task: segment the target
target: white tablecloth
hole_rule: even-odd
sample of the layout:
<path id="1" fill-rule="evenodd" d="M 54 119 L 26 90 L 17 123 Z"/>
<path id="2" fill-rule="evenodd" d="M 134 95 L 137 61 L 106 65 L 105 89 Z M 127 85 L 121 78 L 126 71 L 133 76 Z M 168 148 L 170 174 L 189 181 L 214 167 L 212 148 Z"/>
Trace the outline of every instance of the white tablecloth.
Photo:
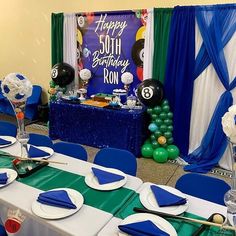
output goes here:
<path id="1" fill-rule="evenodd" d="M 201 199 L 188 195 L 185 196 L 187 197 L 189 204 L 189 208 L 188 206 L 187 212 L 191 213 L 207 218 L 212 214 L 217 212 L 222 214 L 226 216 L 227 208 L 224 206 L 217 204 Z M 115 217 L 113 217 L 104 227 L 99 233 L 98 236 L 117 236 L 118 234 L 118 226 L 122 221 L 122 219 Z M 140 193 L 149 183 L 144 183 L 138 190 L 137 192 Z"/>
<path id="2" fill-rule="evenodd" d="M 78 212 L 71 216 L 63 219 L 55 220 L 46 220 L 36 216 L 32 213 L 31 208 L 32 203 L 37 197 L 41 190 L 31 187 L 16 181 L 15 180 L 12 184 L 0 189 L 0 216 L 4 223 L 7 218 L 7 213 L 8 209 L 19 209 L 27 217 L 23 223 L 19 232 L 14 235 L 21 236 L 46 236 L 69 235 L 89 236 L 97 234 L 114 215 L 87 205 L 84 205 Z M 50 164 L 50 166 L 70 172 L 85 176 L 90 172 L 92 166 L 97 166 L 88 162 L 87 162 L 56 153 L 49 159 L 68 163 L 68 165 Z M 136 190 L 142 185 L 142 180 L 136 177 L 130 176 L 128 174 L 127 182 L 124 187 L 129 189 Z M 20 147 L 19 142 L 9 147 L 0 149 L 3 151 L 9 152 L 13 155 L 19 155 L 20 151 Z"/>

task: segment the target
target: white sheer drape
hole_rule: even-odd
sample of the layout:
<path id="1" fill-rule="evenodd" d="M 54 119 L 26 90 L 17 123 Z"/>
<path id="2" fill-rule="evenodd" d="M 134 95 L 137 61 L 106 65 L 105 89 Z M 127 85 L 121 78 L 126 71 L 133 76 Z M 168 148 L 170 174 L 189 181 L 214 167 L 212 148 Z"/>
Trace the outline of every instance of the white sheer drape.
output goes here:
<path id="1" fill-rule="evenodd" d="M 76 34 L 77 30 L 76 17 L 74 13 L 70 13 L 72 14 L 64 14 L 64 21 L 63 40 L 63 61 L 71 65 L 75 70 L 75 80 L 71 84 L 67 86 L 67 91 L 69 91 L 73 89 L 75 86 L 77 89 L 78 85 L 78 75 L 77 58 L 77 54 L 76 56 L 77 50 L 77 45 Z"/>
<path id="2" fill-rule="evenodd" d="M 218 77 L 211 63 L 196 79 L 194 83 L 194 88 L 192 106 L 191 120 L 190 131 L 190 136 L 189 151 L 190 153 L 196 149 L 200 144 L 203 137 L 206 132 L 213 113 L 215 109 L 217 103 L 220 97 L 225 90 Z M 225 56 L 227 63 L 229 73 L 230 83 L 236 75 L 236 68 L 235 64 L 236 60 L 236 52 L 234 48 L 236 44 L 236 33 L 235 33 L 224 49 Z M 228 147 L 224 154 L 219 163 L 220 166 L 226 169 L 230 169 L 230 155 Z M 196 22 L 195 28 L 196 32 L 195 37 L 195 55 L 197 55 L 201 45 L 202 40 L 197 23 Z M 236 101 L 236 89 L 231 91 L 234 99 L 234 104 Z"/>
<path id="3" fill-rule="evenodd" d="M 153 9 L 148 9 L 148 16 L 147 21 L 145 34 L 144 53 L 143 72 L 143 80 L 152 78 L 153 59 L 154 45 L 154 9 L 152 8 Z"/>

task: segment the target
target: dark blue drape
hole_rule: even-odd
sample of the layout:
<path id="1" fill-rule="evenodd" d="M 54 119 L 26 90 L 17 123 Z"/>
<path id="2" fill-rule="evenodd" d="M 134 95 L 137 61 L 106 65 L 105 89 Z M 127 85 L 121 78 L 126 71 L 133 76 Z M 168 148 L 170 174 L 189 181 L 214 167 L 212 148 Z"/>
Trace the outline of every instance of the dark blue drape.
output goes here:
<path id="1" fill-rule="evenodd" d="M 179 147 L 181 153 L 186 155 L 188 153 L 189 141 L 190 120 L 191 114 L 192 100 L 194 76 L 195 54 L 195 7 L 180 7 L 178 6 L 174 8 L 171 23 L 169 40 L 165 82 L 164 86 L 165 90 L 165 94 L 169 102 L 174 115 L 173 120 L 174 127 L 173 134 L 175 144 Z"/>
<path id="2" fill-rule="evenodd" d="M 199 147 L 192 153 L 185 157 L 188 162 L 193 164 L 184 168 L 185 170 L 205 173 L 217 164 L 226 149 L 227 143 L 227 139 L 222 129 L 221 119 L 224 114 L 232 104 L 233 100 L 232 95 L 230 91 L 236 86 L 236 77 L 230 84 L 227 66 L 224 54 L 224 47 L 227 41 L 229 41 L 235 31 L 236 20 L 235 15 L 236 12 L 235 5 L 218 5 L 220 6 L 206 7 L 199 7 L 196 12 L 196 17 L 200 32 L 203 39 L 203 44 L 202 48 L 205 48 L 204 58 L 205 66 L 207 66 L 207 61 L 212 63 L 217 74 L 222 84 L 226 90 L 221 96 L 218 102 L 207 131 Z M 195 70 L 195 74 L 199 74 L 204 69 L 202 65 L 199 71 Z"/>

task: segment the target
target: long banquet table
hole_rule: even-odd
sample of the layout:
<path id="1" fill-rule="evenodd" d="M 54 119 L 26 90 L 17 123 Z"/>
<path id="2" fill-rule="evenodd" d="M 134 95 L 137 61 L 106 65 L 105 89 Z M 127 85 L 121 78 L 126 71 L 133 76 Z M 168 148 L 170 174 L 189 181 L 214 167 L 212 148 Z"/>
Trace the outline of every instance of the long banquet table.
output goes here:
<path id="1" fill-rule="evenodd" d="M 139 193 L 150 183 L 143 183 L 138 177 L 128 176 L 127 182 L 123 187 L 118 190 L 104 192 L 91 189 L 85 185 L 84 178 L 90 171 L 91 167 L 96 165 L 56 153 L 49 159 L 68 163 L 68 165 L 51 164 L 28 177 L 19 179 L 4 188 L 0 188 L 0 217 L 4 223 L 7 218 L 7 214 L 8 210 L 20 210 L 22 214 L 26 217 L 19 232 L 14 235 L 25 236 L 31 235 L 38 236 L 44 235 L 49 236 L 81 235 L 86 236 L 94 235 L 105 236 L 114 236 L 118 235 L 118 226 L 124 218 L 134 213 L 132 207 L 143 207 L 139 199 Z M 63 219 L 55 220 L 45 220 L 33 214 L 31 210 L 31 205 L 41 191 L 58 187 L 68 187 L 76 189 L 84 196 L 85 202 L 81 209 L 73 215 Z M 217 212 L 226 215 L 226 207 L 191 196 L 187 195 L 189 206 L 184 216 L 197 218 L 198 219 L 207 218 L 213 213 Z M 190 236 L 199 226 L 199 224 L 193 223 L 188 223 L 176 220 L 168 220 L 173 225 L 177 232 L 178 236 Z M 16 155 L 19 155 L 19 143 L 0 150 Z M 9 159 L 0 157 L 0 167 L 9 167 Z M 202 234 L 204 236 L 217 235 L 218 229 L 212 229 Z M 224 235 L 234 235 L 231 231 Z"/>
<path id="2" fill-rule="evenodd" d="M 96 235 L 132 195 L 140 187 L 142 183 L 141 179 L 128 175 L 127 182 L 123 187 L 117 190 L 105 192 L 94 190 L 86 186 L 83 178 L 91 171 L 91 167 L 97 165 L 56 153 L 49 159 L 68 163 L 68 165 L 51 164 L 36 172 L 29 177 L 21 178 L 7 186 L 0 189 L 0 217 L 4 223 L 7 218 L 7 213 L 9 209 L 14 210 L 19 209 L 26 217 L 22 225 L 20 230 L 16 235 L 23 236 L 32 235 L 37 236 L 80 235 L 87 236 Z M 33 214 L 31 210 L 32 203 L 42 191 L 61 187 L 67 187 L 77 189 L 84 197 L 84 204 L 80 210 L 73 215 L 63 219 L 55 220 L 45 220 Z M 0 149 L 1 151 L 8 152 L 14 155 L 19 155 L 20 145 L 17 143 L 9 147 Z M 0 167 L 9 167 L 9 158 L 0 158 Z"/>

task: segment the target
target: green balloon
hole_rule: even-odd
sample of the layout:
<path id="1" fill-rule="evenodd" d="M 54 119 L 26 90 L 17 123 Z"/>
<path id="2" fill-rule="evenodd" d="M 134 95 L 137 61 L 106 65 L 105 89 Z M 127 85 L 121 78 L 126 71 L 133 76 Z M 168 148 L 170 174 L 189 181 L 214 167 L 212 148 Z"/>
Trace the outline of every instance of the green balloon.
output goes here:
<path id="1" fill-rule="evenodd" d="M 144 144 L 141 149 L 141 153 L 143 157 L 148 158 L 152 158 L 153 154 L 153 151 L 152 144 Z"/>
<path id="2" fill-rule="evenodd" d="M 56 86 L 55 82 L 52 80 L 49 82 L 50 88 L 55 88 Z"/>
<path id="3" fill-rule="evenodd" d="M 162 125 L 163 122 L 164 121 L 158 118 L 155 120 L 155 122 L 157 125 L 158 126 Z"/>
<path id="4" fill-rule="evenodd" d="M 151 141 L 157 140 L 156 139 L 156 138 L 154 134 L 153 133 L 150 137 Z"/>
<path id="5" fill-rule="evenodd" d="M 163 105 L 162 107 L 162 111 L 167 112 L 165 113 L 169 112 L 170 108 L 169 105 Z"/>
<path id="6" fill-rule="evenodd" d="M 161 144 L 161 147 L 165 148 L 169 145 L 166 143 L 165 144 Z"/>
<path id="7" fill-rule="evenodd" d="M 145 140 L 144 144 L 148 144 L 149 143 L 150 144 L 151 143 L 150 139 L 146 139 L 148 140 Z"/>
<path id="8" fill-rule="evenodd" d="M 152 108 L 148 108 L 147 111 L 148 114 L 152 114 Z"/>
<path id="9" fill-rule="evenodd" d="M 160 114 L 162 110 L 163 109 L 159 106 L 155 106 L 153 109 L 154 113 L 156 114 Z"/>
<path id="10" fill-rule="evenodd" d="M 157 141 L 152 141 L 152 145 L 153 149 L 155 149 L 161 146 L 159 144 Z"/>
<path id="11" fill-rule="evenodd" d="M 167 144 L 172 144 L 174 140 L 173 141 L 173 137 L 167 139 Z"/>
<path id="12" fill-rule="evenodd" d="M 55 101 L 57 99 L 56 95 L 51 95 L 50 97 L 50 101 Z"/>
<path id="13" fill-rule="evenodd" d="M 159 163 L 163 163 L 167 162 L 168 157 L 168 153 L 166 149 L 161 147 L 156 149 L 155 149 L 153 153 L 153 157 L 155 161 Z"/>
<path id="14" fill-rule="evenodd" d="M 50 124 L 48 120 L 47 125 L 48 129 Z"/>
<path id="15" fill-rule="evenodd" d="M 151 114 L 152 120 L 156 120 L 158 117 L 158 115 L 156 114 L 151 113 L 153 114 Z"/>
<path id="16" fill-rule="evenodd" d="M 172 130 L 173 132 L 173 127 L 174 126 L 171 125 L 167 126 L 167 130 L 171 132 Z"/>
<path id="17" fill-rule="evenodd" d="M 165 105 L 169 105 L 168 100 L 166 99 L 164 99 L 161 105 L 164 106 Z"/>
<path id="18" fill-rule="evenodd" d="M 163 133 L 165 134 L 164 135 L 167 139 L 172 137 L 172 133 L 173 132 L 167 131 Z"/>
<path id="19" fill-rule="evenodd" d="M 159 116 L 160 119 L 165 120 L 167 118 L 167 114 L 163 112 L 161 112 Z"/>
<path id="20" fill-rule="evenodd" d="M 167 114 L 167 118 L 172 119 L 173 117 L 173 113 L 172 112 L 168 112 Z"/>
<path id="21" fill-rule="evenodd" d="M 158 130 L 154 132 L 155 137 L 157 138 L 161 136 L 162 136 L 162 132 Z"/>
<path id="22" fill-rule="evenodd" d="M 179 150 L 177 146 L 173 145 L 169 145 L 166 150 L 167 150 L 168 154 L 168 158 L 172 160 L 176 159 L 179 155 Z"/>
<path id="23" fill-rule="evenodd" d="M 172 120 L 167 118 L 167 119 L 164 120 L 164 124 L 167 125 L 171 125 L 172 124 Z"/>
<path id="24" fill-rule="evenodd" d="M 167 131 L 167 127 L 164 123 L 163 125 L 161 125 L 159 129 L 161 130 L 159 131 L 166 132 Z"/>

